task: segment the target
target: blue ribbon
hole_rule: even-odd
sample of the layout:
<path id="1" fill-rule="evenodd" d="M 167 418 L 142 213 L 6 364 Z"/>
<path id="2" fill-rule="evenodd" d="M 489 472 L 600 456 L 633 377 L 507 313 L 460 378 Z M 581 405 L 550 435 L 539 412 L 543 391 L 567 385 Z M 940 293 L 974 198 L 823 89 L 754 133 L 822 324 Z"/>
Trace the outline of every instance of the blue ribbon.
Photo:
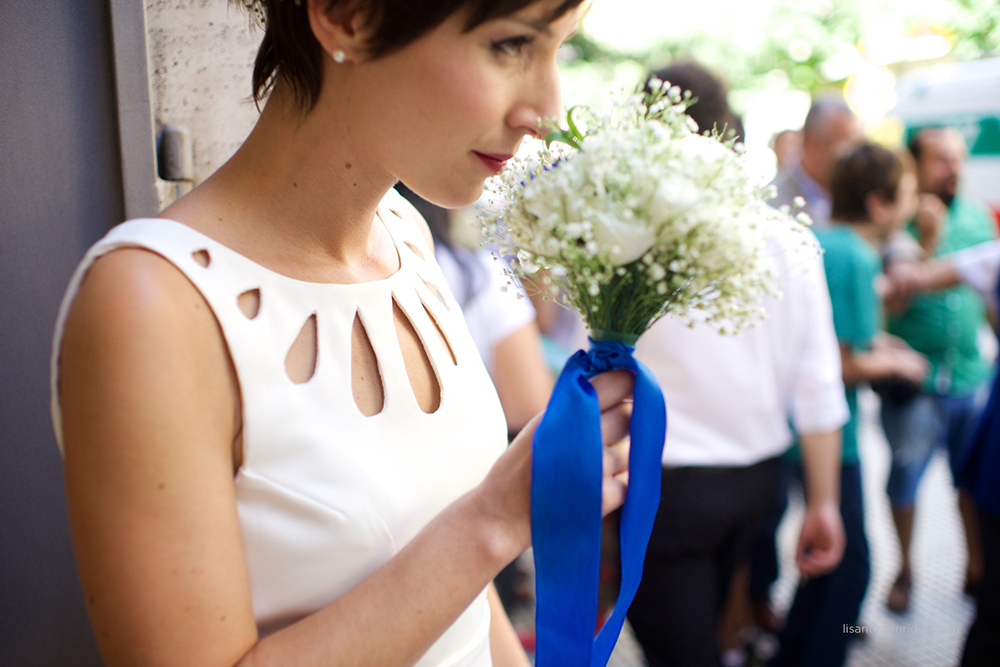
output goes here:
<path id="1" fill-rule="evenodd" d="M 634 347 L 620 342 L 592 340 L 589 352 L 579 351 L 568 360 L 557 382 L 544 415 L 534 434 L 531 495 L 532 532 L 536 579 L 536 667 L 605 667 L 613 650 L 641 578 L 646 549 L 660 499 L 661 460 L 666 428 L 666 409 L 662 393 L 651 372 L 633 357 Z M 598 399 L 589 379 L 602 372 L 625 368 L 635 374 L 629 467 L 629 484 L 620 524 L 621 584 L 613 611 L 596 636 L 602 519 L 603 447 Z"/>

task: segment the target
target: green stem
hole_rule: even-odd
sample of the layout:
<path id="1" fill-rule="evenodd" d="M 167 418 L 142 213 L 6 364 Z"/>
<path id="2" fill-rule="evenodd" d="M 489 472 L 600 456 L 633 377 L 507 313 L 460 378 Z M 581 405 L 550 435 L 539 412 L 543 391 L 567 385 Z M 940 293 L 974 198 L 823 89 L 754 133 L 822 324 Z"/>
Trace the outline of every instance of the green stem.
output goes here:
<path id="1" fill-rule="evenodd" d="M 593 340 L 604 340 L 624 343 L 634 347 L 640 336 L 635 334 L 631 334 L 608 330 L 591 329 L 590 336 Z"/>

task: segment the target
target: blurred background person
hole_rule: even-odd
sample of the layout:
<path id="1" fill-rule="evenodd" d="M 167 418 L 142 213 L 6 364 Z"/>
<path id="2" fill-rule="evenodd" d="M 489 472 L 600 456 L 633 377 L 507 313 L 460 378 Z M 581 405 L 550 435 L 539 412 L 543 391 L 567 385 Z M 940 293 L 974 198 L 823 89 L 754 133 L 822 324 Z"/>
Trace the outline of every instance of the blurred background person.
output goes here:
<path id="1" fill-rule="evenodd" d="M 882 328 L 882 303 L 875 287 L 881 272 L 880 248 L 889 237 L 904 224 L 916 208 L 916 178 L 900 156 L 877 144 L 863 143 L 835 162 L 831 175 L 831 226 L 815 232 L 824 251 L 823 257 L 850 418 L 844 427 L 840 483 L 840 512 L 847 537 L 842 562 L 829 574 L 801 580 L 779 638 L 780 650 L 772 664 L 779 666 L 838 666 L 844 663 L 850 634 L 843 627 L 856 625 L 870 576 L 870 554 L 865 530 L 861 467 L 858 451 L 858 385 L 888 377 L 901 377 L 916 384 L 924 378 L 928 364 L 920 354 L 880 335 Z"/>
<path id="2" fill-rule="evenodd" d="M 801 197 L 805 202 L 804 211 L 810 215 L 817 230 L 829 224 L 831 203 L 830 196 L 830 175 L 835 160 L 863 139 L 861 123 L 845 102 L 836 98 L 823 98 L 814 102 L 807 113 L 801 133 L 801 147 L 798 163 L 777 176 L 773 183 L 777 189 L 777 197 L 770 202 L 775 208 L 786 204 L 794 209 L 796 198 Z"/>
<path id="3" fill-rule="evenodd" d="M 987 318 L 984 303 L 969 286 L 961 286 L 942 291 L 914 296 L 902 310 L 888 317 L 888 331 L 925 355 L 931 363 L 927 377 L 914 390 L 895 397 L 883 394 L 881 419 L 893 457 L 887 487 L 901 555 L 899 570 L 885 603 L 893 612 L 905 612 L 909 607 L 913 576 L 910 556 L 917 489 L 929 461 L 938 447 L 946 449 L 953 475 L 960 450 L 966 439 L 976 410 L 977 394 L 982 401 L 989 367 L 979 352 L 978 335 Z M 964 139 L 952 128 L 931 128 L 918 132 L 908 146 L 916 163 L 919 190 L 928 200 L 940 199 L 941 218 L 936 225 L 912 221 L 905 231 L 934 258 L 996 238 L 995 224 L 985 207 L 957 194 L 966 155 Z M 964 590 L 972 593 L 982 576 L 983 561 L 976 526 L 974 505 L 968 493 L 959 490 L 959 504 L 968 555 Z"/>
<path id="4" fill-rule="evenodd" d="M 653 372 L 662 387 L 668 407 L 668 431 L 663 454 L 663 481 L 661 502 L 647 552 L 642 583 L 629 611 L 629 619 L 651 667 L 666 665 L 718 665 L 721 658 L 717 632 L 734 569 L 747 560 L 754 537 L 780 491 L 780 457 L 792 443 L 789 419 L 801 434 L 807 478 L 807 509 L 799 540 L 798 565 L 808 577 L 830 570 L 840 558 L 845 538 L 837 510 L 840 428 L 848 417 L 825 282 L 814 239 L 807 229 L 800 233 L 775 227 L 769 234 L 767 252 L 773 259 L 783 297 L 764 300 L 767 318 L 736 336 L 722 336 L 705 322 L 690 326 L 669 316 L 658 321 L 638 342 L 635 355 Z M 656 77 L 690 91 L 698 101 L 688 110 L 702 128 L 737 125 L 725 99 L 724 86 L 707 70 L 690 62 L 656 72 Z"/>
<path id="5" fill-rule="evenodd" d="M 675 63 L 654 73 L 652 76 L 679 88 L 683 91 L 691 91 L 695 103 L 688 107 L 687 113 L 698 125 L 698 132 L 702 134 L 716 131 L 726 139 L 734 138 L 738 142 L 744 141 L 744 129 L 742 120 L 731 108 L 728 102 L 728 86 L 712 72 L 699 63 L 689 60 Z"/>
<path id="6" fill-rule="evenodd" d="M 994 377 L 988 400 L 959 459 L 957 475 L 959 485 L 975 501 L 983 560 L 983 572 L 976 594 L 976 613 L 967 635 L 961 662 L 962 667 L 984 667 L 995 664 L 1000 651 L 1000 585 L 1000 485 L 996 484 L 1000 476 L 1000 379 L 994 366 Z M 906 294 L 927 290 L 937 290 L 967 284 L 995 304 L 1000 296 L 1000 239 L 979 244 L 920 264 L 900 264 L 890 269 L 889 278 L 893 289 Z"/>
<path id="7" fill-rule="evenodd" d="M 775 155 L 778 176 L 784 175 L 798 164 L 801 158 L 802 140 L 801 130 L 787 129 L 776 133 L 772 136 L 769 145 Z"/>

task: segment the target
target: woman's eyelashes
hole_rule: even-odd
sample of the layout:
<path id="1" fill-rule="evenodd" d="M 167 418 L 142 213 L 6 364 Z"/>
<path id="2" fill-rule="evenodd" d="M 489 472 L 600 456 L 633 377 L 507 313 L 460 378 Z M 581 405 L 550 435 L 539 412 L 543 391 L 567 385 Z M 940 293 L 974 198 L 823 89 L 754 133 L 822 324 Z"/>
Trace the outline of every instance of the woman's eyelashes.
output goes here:
<path id="1" fill-rule="evenodd" d="M 491 42 L 491 49 L 496 55 L 503 56 L 518 56 L 522 54 L 525 48 L 533 42 L 535 37 L 527 35 L 517 36 Z"/>

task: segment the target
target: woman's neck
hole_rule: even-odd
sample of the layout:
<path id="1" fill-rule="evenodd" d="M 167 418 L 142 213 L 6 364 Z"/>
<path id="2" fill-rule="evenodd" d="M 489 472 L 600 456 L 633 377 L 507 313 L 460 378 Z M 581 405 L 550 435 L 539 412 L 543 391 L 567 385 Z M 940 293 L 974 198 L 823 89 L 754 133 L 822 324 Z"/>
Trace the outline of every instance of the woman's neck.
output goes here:
<path id="1" fill-rule="evenodd" d="M 270 96 L 253 131 L 233 157 L 201 185 L 162 213 L 181 220 L 262 264 L 283 273 L 304 272 L 307 279 L 355 282 L 383 277 L 399 266 L 395 252 L 381 225 L 373 225 L 378 204 L 396 179 L 375 166 L 353 139 L 350 118 L 336 117 L 337 106 L 320 104 L 308 114 L 300 113 L 285 85 L 279 82 Z"/>

